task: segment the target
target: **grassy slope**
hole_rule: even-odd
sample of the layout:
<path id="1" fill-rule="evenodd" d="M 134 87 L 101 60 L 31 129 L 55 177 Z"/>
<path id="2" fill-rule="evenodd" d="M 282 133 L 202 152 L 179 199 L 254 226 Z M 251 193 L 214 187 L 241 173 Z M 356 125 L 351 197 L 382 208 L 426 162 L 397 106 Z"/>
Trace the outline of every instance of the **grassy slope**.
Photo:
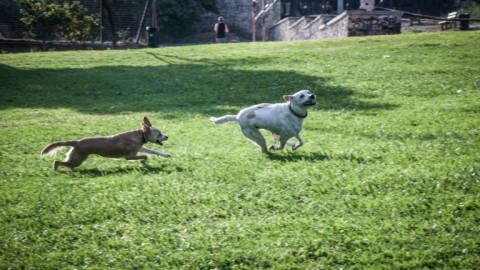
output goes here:
<path id="1" fill-rule="evenodd" d="M 448 32 L 305 42 L 232 44 L 121 51 L 92 51 L 0 54 L 0 176 L 0 268 L 115 268 L 295 268 L 473 268 L 480 264 L 479 228 L 480 106 L 480 37 L 478 32 Z M 310 113 L 302 133 L 306 145 L 296 151 L 289 149 L 266 156 L 243 137 L 235 124 L 212 126 L 208 117 L 236 112 L 245 106 L 263 102 L 282 102 L 282 95 L 308 88 L 318 95 L 319 103 Z M 54 158 L 39 159 L 41 148 L 53 141 L 112 134 L 138 128 L 144 114 L 171 137 L 163 148 L 151 147 L 172 154 L 172 158 L 151 157 L 146 165 L 91 156 L 75 174 L 61 168 L 56 173 L 50 168 Z"/>

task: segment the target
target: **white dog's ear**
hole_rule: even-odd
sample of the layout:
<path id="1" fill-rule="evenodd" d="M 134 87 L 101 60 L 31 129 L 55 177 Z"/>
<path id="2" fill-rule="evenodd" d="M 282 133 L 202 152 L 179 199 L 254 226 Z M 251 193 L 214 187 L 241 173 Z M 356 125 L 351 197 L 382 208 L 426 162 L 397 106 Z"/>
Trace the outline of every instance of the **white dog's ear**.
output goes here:
<path id="1" fill-rule="evenodd" d="M 143 126 L 147 127 L 151 127 L 152 126 L 148 118 L 146 117 L 143 118 L 143 124 L 142 122 Z"/>
<path id="2" fill-rule="evenodd" d="M 293 96 L 291 95 L 284 95 L 283 97 L 286 102 L 290 102 L 293 98 Z"/>

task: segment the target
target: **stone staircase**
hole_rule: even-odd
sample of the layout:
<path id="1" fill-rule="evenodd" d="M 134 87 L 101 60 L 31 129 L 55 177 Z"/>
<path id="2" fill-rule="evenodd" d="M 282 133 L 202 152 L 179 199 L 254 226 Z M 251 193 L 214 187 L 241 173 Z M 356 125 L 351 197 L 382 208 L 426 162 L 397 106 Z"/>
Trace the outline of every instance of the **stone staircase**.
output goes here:
<path id="1" fill-rule="evenodd" d="M 274 25 L 269 29 L 269 40 L 283 41 L 296 40 L 302 40 L 315 39 L 315 33 L 322 27 L 326 25 L 329 21 L 333 19 L 336 15 L 330 14 L 322 14 L 320 15 L 312 15 L 300 17 L 287 17 L 281 20 Z"/>
<path id="2" fill-rule="evenodd" d="M 399 34 L 401 31 L 401 24 L 402 12 L 376 11 L 348 10 L 338 15 L 326 14 L 297 17 L 286 17 L 270 27 L 268 40 L 274 41 L 310 40 L 315 39 L 340 38 L 352 36 L 380 35 L 391 34 Z"/>

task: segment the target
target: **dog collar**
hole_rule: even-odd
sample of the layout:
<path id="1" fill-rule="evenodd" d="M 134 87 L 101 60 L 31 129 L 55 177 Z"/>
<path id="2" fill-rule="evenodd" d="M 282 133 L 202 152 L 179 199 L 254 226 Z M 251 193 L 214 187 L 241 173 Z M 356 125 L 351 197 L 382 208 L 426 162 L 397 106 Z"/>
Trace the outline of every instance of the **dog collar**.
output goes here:
<path id="1" fill-rule="evenodd" d="M 291 103 L 290 103 L 288 107 L 291 113 L 297 117 L 300 118 L 306 118 L 308 116 L 308 112 L 303 115 L 298 113 L 293 110 Z"/>
<path id="2" fill-rule="evenodd" d="M 142 140 L 143 144 L 147 143 L 147 140 L 144 132 L 142 131 L 144 130 L 140 130 L 140 131 L 142 135 Z"/>

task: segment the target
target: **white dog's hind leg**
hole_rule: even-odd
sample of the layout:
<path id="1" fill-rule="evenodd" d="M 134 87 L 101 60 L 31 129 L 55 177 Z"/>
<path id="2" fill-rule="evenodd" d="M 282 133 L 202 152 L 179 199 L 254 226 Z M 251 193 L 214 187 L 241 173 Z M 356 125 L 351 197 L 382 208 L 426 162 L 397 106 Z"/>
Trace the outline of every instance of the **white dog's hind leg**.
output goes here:
<path id="1" fill-rule="evenodd" d="M 249 139 L 256 144 L 260 146 L 263 153 L 267 152 L 266 141 L 262 134 L 256 128 L 248 126 L 242 126 L 241 129 L 242 133 Z"/>

